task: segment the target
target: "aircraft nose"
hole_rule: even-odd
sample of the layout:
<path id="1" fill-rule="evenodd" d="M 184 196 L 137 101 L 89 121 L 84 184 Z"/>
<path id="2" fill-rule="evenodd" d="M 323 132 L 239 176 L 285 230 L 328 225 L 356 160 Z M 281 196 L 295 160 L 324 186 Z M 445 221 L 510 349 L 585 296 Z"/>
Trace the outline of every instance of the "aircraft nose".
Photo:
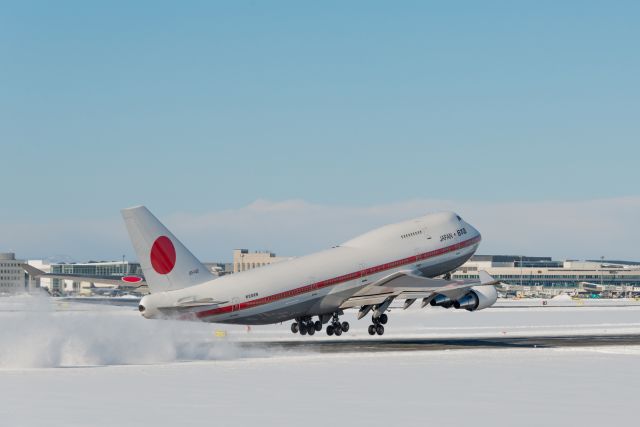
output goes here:
<path id="1" fill-rule="evenodd" d="M 467 223 L 467 228 L 471 233 L 473 237 L 478 237 L 480 240 L 481 238 L 481 233 L 474 227 L 470 224 Z"/>

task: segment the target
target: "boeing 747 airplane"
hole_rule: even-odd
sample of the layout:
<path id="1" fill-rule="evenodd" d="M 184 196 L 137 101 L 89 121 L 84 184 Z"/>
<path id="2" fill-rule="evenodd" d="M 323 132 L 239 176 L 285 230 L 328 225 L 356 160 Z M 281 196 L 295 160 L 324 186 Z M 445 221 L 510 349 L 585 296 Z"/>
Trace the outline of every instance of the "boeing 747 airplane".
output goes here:
<path id="1" fill-rule="evenodd" d="M 328 250 L 248 271 L 220 277 L 214 276 L 144 205 L 123 210 L 122 215 L 151 293 L 143 297 L 138 310 L 147 319 L 170 318 L 251 325 L 279 323 L 292 320 L 291 332 L 309 336 L 325 328 L 327 334 L 339 336 L 350 329 L 349 323 L 339 321 L 344 309 L 359 308 L 358 320 L 372 312 L 368 333 L 382 335 L 389 319 L 386 312 L 394 300 L 403 300 L 406 309 L 420 298 L 423 307 L 427 305 L 476 311 L 492 306 L 497 300 L 496 281 L 485 272 L 480 272 L 478 280 L 451 280 L 449 274 L 474 255 L 481 241 L 481 233 L 453 212 L 436 213 L 375 229 Z"/>

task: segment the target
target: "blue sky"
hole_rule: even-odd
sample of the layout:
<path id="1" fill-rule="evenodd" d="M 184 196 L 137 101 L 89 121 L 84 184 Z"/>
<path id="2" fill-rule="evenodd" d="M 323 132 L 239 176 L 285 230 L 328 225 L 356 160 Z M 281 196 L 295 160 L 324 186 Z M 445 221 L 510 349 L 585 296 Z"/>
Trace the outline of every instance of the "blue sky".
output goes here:
<path id="1" fill-rule="evenodd" d="M 303 200 L 311 204 L 341 208 L 391 205 L 413 200 L 447 200 L 462 204 L 575 202 L 638 196 L 638 165 L 640 125 L 640 3 L 620 1 L 460 2 L 103 2 L 4 2 L 0 22 L 0 177 L 3 183 L 0 226 L 46 227 L 68 222 L 119 221 L 119 208 L 146 203 L 160 218 L 185 213 L 196 215 L 243 209 L 257 200 Z M 104 256 L 119 249 L 105 244 L 88 229 L 84 235 L 71 238 L 79 256 Z M 8 239 L 0 245 L 25 250 L 31 255 L 57 253 L 56 242 L 33 249 Z"/>

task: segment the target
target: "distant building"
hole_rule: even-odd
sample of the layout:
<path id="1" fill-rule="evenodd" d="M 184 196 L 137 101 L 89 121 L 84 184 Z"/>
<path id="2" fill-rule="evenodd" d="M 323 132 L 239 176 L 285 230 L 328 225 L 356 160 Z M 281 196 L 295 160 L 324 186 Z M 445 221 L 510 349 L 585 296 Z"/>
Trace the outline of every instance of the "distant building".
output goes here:
<path id="1" fill-rule="evenodd" d="M 517 294 L 552 294 L 568 290 L 577 293 L 588 293 L 597 288 L 599 293 L 605 295 L 635 295 L 640 294 L 640 267 L 635 262 L 615 261 L 577 261 L 573 260 L 563 261 L 555 261 L 548 257 L 531 257 L 507 255 L 475 255 L 451 275 L 453 279 L 478 279 L 478 271 L 484 270 L 497 279 L 509 285 L 508 289 Z M 598 285 L 597 287 L 584 285 L 588 283 Z"/>
<path id="2" fill-rule="evenodd" d="M 135 276 L 144 277 L 140 264 L 135 262 L 121 261 L 91 261 L 84 263 L 57 263 L 44 265 L 43 261 L 29 261 L 29 264 L 48 273 L 57 274 L 66 274 L 74 276 L 87 276 L 87 280 L 55 278 L 44 278 L 38 279 L 38 285 L 48 289 L 54 295 L 59 295 L 67 293 L 75 293 L 90 294 L 102 287 L 111 287 L 115 285 L 102 283 L 99 278 L 112 280 L 131 275 Z M 203 264 L 215 274 L 219 276 L 233 272 L 233 267 L 231 263 L 208 262 Z M 142 294 L 148 293 L 147 285 L 129 291 Z M 118 287 L 126 292 L 128 286 L 124 283 Z"/>
<path id="3" fill-rule="evenodd" d="M 221 276 L 228 274 L 233 274 L 233 263 L 213 262 L 202 262 L 214 275 Z"/>
<path id="4" fill-rule="evenodd" d="M 10 253 L 0 253 L 0 294 L 17 294 L 26 292 L 27 288 L 27 283 L 25 279 L 25 275 L 23 267 L 24 261 L 22 260 L 17 260 L 14 253 L 8 252 Z"/>
<path id="5" fill-rule="evenodd" d="M 524 267 L 538 267 L 559 268 L 563 268 L 563 261 L 553 261 L 551 257 L 533 257 L 525 256 L 503 255 L 474 255 L 463 267 L 477 267 L 478 269 L 500 267 L 520 267 L 521 265 Z"/>
<path id="6" fill-rule="evenodd" d="M 288 257 L 278 257 L 273 253 L 268 251 L 260 252 L 250 252 L 246 249 L 236 249 L 233 253 L 233 272 L 236 273 L 249 270 L 289 259 Z"/>
<path id="7" fill-rule="evenodd" d="M 83 288 L 94 286 L 100 286 L 102 282 L 96 277 L 110 278 L 108 279 L 118 278 L 129 275 L 133 275 L 143 277 L 142 270 L 139 263 L 133 263 L 126 261 L 90 261 L 86 263 L 67 263 L 51 264 L 51 274 L 66 274 L 80 276 L 88 276 L 92 278 L 85 281 L 59 279 L 51 279 L 51 287 L 50 291 L 54 294 L 60 294 L 70 292 L 77 293 L 81 292 Z M 139 290 L 144 292 L 144 289 Z"/>
<path id="8" fill-rule="evenodd" d="M 38 288 L 42 288 L 51 291 L 52 283 L 51 285 L 52 279 L 51 278 L 39 277 L 32 277 L 27 274 L 28 286 L 29 290 L 31 291 Z M 29 260 L 25 263 L 40 270 L 46 273 L 51 273 L 51 265 L 49 261 L 43 260 Z"/>

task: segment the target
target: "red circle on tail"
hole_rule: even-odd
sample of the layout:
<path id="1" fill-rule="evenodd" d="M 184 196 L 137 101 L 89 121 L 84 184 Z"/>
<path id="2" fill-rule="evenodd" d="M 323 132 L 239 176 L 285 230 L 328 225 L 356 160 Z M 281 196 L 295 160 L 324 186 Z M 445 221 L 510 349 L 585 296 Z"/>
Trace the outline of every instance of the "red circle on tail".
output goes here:
<path id="1" fill-rule="evenodd" d="M 164 236 L 160 236 L 155 241 L 152 246 L 150 254 L 150 259 L 152 266 L 157 273 L 162 274 L 167 274 L 173 270 L 176 260 L 176 253 L 174 245 L 168 237 Z"/>

